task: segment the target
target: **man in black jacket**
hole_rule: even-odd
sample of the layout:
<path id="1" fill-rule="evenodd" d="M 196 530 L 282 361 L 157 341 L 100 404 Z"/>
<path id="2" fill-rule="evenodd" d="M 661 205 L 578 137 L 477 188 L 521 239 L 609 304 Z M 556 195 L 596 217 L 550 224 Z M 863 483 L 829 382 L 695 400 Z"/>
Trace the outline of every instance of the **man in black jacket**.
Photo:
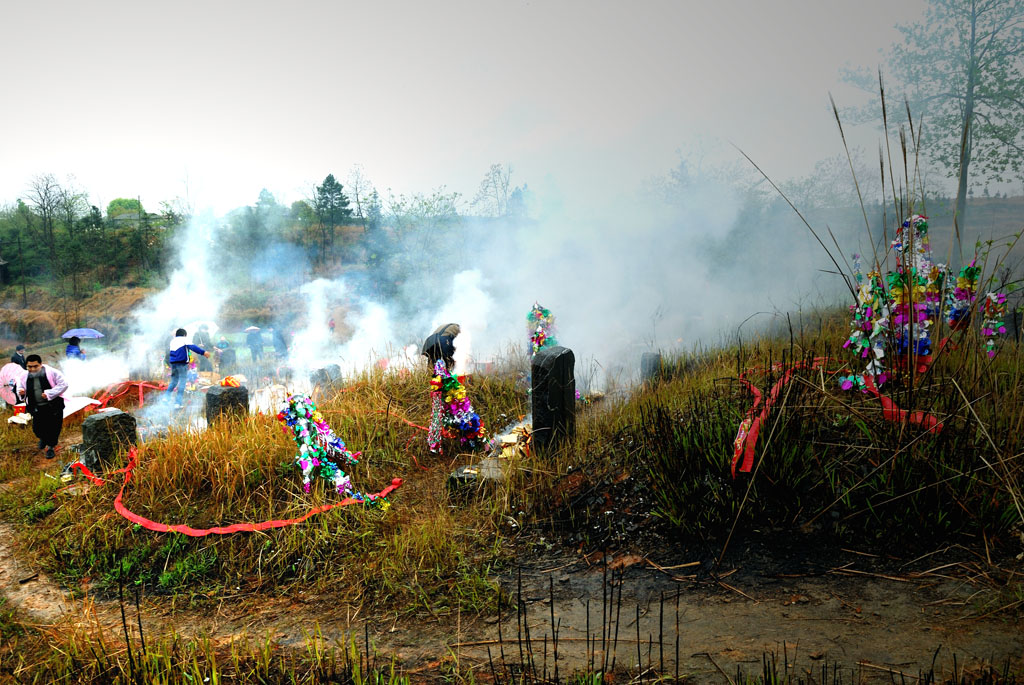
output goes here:
<path id="1" fill-rule="evenodd" d="M 246 344 L 249 348 L 251 353 L 252 362 L 256 362 L 262 360 L 263 352 L 263 346 L 264 342 L 258 327 L 253 330 L 249 331 L 246 337 Z"/>
<path id="2" fill-rule="evenodd" d="M 42 364 L 40 355 L 32 354 L 26 357 L 27 373 L 16 380 L 18 396 L 26 400 L 28 414 L 32 415 L 33 432 L 39 440 L 38 449 L 46 448 L 46 457 L 51 460 L 55 455 L 54 450 L 58 442 L 62 426 L 64 406 L 63 394 L 68 388 L 67 381 L 58 369 Z"/>
<path id="3" fill-rule="evenodd" d="M 15 351 L 11 358 L 11 362 L 19 364 L 23 369 L 27 368 L 26 362 L 25 351 L 25 346 L 22 344 L 18 344 Z"/>

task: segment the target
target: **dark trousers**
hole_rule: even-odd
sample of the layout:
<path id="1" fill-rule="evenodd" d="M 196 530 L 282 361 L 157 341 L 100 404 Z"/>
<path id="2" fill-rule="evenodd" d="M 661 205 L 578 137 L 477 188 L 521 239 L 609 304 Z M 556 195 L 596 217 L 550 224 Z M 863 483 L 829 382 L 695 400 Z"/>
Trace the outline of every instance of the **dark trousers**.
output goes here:
<path id="1" fill-rule="evenodd" d="M 177 387 L 177 400 L 179 404 L 183 402 L 183 394 L 187 383 L 188 365 L 187 361 L 180 363 L 171 363 L 171 378 L 166 392 L 169 396 Z"/>
<path id="2" fill-rule="evenodd" d="M 32 423 L 33 431 L 37 438 L 47 447 L 56 447 L 62 429 L 63 413 L 63 407 L 59 406 L 38 406 L 32 414 L 33 418 Z"/>

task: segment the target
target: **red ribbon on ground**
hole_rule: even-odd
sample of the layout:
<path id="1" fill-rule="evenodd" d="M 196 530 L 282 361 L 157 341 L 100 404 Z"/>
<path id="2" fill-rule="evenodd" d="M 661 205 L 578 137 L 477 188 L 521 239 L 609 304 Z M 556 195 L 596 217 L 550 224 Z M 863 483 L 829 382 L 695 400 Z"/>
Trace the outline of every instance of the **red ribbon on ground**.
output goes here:
<path id="1" fill-rule="evenodd" d="M 127 466 L 111 473 L 123 473 L 125 477 L 114 503 L 115 510 L 126 519 L 149 530 L 157 532 L 175 532 L 194 537 L 202 537 L 212 534 L 225 534 L 265 530 L 284 527 L 302 522 L 318 514 L 340 507 L 364 502 L 351 497 L 339 502 L 312 508 L 300 517 L 290 519 L 272 520 L 255 523 L 240 523 L 203 529 L 198 529 L 182 524 L 168 524 L 156 522 L 130 511 L 122 502 L 125 489 L 133 476 L 133 472 L 138 462 L 138 450 L 133 446 L 129 453 L 129 461 Z M 92 482 L 98 485 L 105 485 L 107 481 L 97 477 L 86 467 L 79 462 L 74 462 L 69 468 L 78 469 Z M 402 479 L 396 477 L 387 488 L 372 496 L 375 498 L 384 497 L 402 485 Z"/>
<path id="2" fill-rule="evenodd" d="M 73 470 L 77 469 L 90 481 L 94 484 L 101 486 L 105 485 L 107 481 L 98 477 L 90 471 L 91 470 L 79 461 L 69 464 L 68 469 L 73 471 Z M 134 464 L 129 461 L 129 466 L 110 472 L 110 475 L 125 473 L 129 472 L 129 467 L 134 468 Z"/>
<path id="3" fill-rule="evenodd" d="M 731 465 L 732 477 L 736 477 L 736 466 L 742 454 L 743 461 L 740 467 L 740 472 L 751 472 L 754 461 L 754 453 L 761 426 L 782 388 L 790 379 L 794 370 L 807 366 L 802 362 L 788 368 L 773 386 L 760 412 L 755 416 L 759 404 L 761 403 L 763 393 L 741 375 L 740 381 L 746 385 L 755 396 L 755 401 L 744 420 L 741 424 L 734 445 L 734 453 Z M 812 369 L 821 362 L 825 362 L 825 358 L 815 358 L 811 366 Z M 780 364 L 775 368 L 781 368 Z"/>
<path id="4" fill-rule="evenodd" d="M 801 368 L 815 369 L 827 362 L 827 358 L 814 358 L 810 366 L 802 362 L 789 366 L 773 386 L 762 406 L 762 392 L 745 378 L 746 372 L 737 379 L 748 388 L 754 396 L 754 402 L 739 427 L 734 443 L 734 453 L 731 464 L 732 477 L 736 477 L 737 464 L 742 460 L 739 468 L 741 472 L 748 473 L 752 470 L 756 445 L 761 427 L 782 388 L 791 378 L 794 371 Z M 943 428 L 943 423 L 933 415 L 922 411 L 909 412 L 901 409 L 888 397 L 882 394 L 875 385 L 873 376 L 864 373 L 866 391 L 878 398 L 881 402 L 884 419 L 893 422 L 907 422 L 925 427 L 927 432 L 940 432 Z M 919 357 L 918 373 L 925 373 L 932 362 L 932 357 Z M 939 352 L 947 345 L 948 337 L 940 341 Z M 779 370 L 783 368 L 781 364 L 775 364 L 772 370 Z"/>
<path id="5" fill-rule="evenodd" d="M 133 472 L 138 463 L 138 448 L 132 447 L 129 453 L 129 462 L 125 467 L 112 471 L 109 475 L 124 474 L 125 478 L 114 502 L 115 510 L 126 519 L 149 530 L 157 532 L 175 532 L 194 537 L 201 537 L 213 534 L 228 534 L 238 532 L 250 532 L 284 527 L 303 522 L 315 515 L 340 507 L 364 502 L 351 497 L 339 502 L 312 508 L 299 518 L 272 520 L 255 523 L 240 523 L 203 529 L 198 529 L 182 524 L 166 524 L 150 520 L 129 510 L 123 503 L 124 491 L 133 476 Z M 143 389 L 166 390 L 166 384 L 154 384 L 142 381 L 127 381 L 106 387 L 94 397 L 101 402 L 100 407 L 106 407 L 109 402 L 125 395 L 133 389 L 138 388 L 140 408 L 143 405 Z M 74 462 L 67 467 L 72 471 L 77 469 L 93 484 L 103 486 L 109 482 L 93 474 L 82 462 Z M 386 496 L 403 484 L 402 478 L 394 478 L 389 486 L 378 493 L 366 497 L 382 498 Z M 424 431 L 428 429 L 397 415 L 391 415 L 410 426 Z M 339 392 L 350 391 L 366 383 L 360 383 L 343 389 Z M 416 465 L 425 470 L 418 462 L 413 455 Z M 377 413 L 386 413 L 383 409 Z"/>
<path id="6" fill-rule="evenodd" d="M 943 423 L 932 415 L 921 411 L 909 412 L 901 409 L 889 398 L 881 394 L 875 385 L 873 377 L 865 374 L 864 378 L 867 391 L 879 399 L 883 408 L 883 416 L 886 420 L 894 422 L 902 422 L 906 421 L 912 424 L 925 426 L 927 432 L 940 432 L 943 428 Z"/>

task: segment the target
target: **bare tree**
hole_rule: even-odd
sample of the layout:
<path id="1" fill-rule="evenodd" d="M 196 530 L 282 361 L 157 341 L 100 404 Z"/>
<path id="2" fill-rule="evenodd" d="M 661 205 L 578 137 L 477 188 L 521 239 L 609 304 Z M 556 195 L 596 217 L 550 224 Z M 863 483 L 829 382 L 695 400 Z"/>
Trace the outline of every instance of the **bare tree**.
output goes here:
<path id="1" fill-rule="evenodd" d="M 40 220 L 36 225 L 32 237 L 40 243 L 46 252 L 49 268 L 55 276 L 59 286 L 64 312 L 64 322 L 66 326 L 70 319 L 67 307 L 65 286 L 59 252 L 59 237 L 57 231 L 57 222 L 61 212 L 63 189 L 52 174 L 45 174 L 33 178 L 26 193 L 26 197 Z"/>
<path id="2" fill-rule="evenodd" d="M 59 241 L 61 248 L 58 269 L 62 279 L 66 276 L 71 276 L 71 293 L 75 308 L 76 324 L 79 318 L 80 276 L 87 265 L 88 253 L 83 243 L 79 221 L 89 210 L 89 206 L 86 193 L 78 191 L 74 186 L 73 179 L 69 178 L 67 184 L 57 189 L 58 198 L 57 207 L 65 235 Z"/>
<path id="3" fill-rule="evenodd" d="M 508 212 L 510 187 L 510 181 L 512 170 L 510 165 L 492 164 L 482 180 L 478 191 L 471 204 L 479 213 L 485 216 L 498 217 L 506 216 Z"/>
<path id="4" fill-rule="evenodd" d="M 364 209 L 374 189 L 372 184 L 367 177 L 361 164 L 355 164 L 349 172 L 348 185 L 348 192 L 355 209 L 354 217 L 359 219 L 362 223 L 365 231 L 367 214 Z"/>
<path id="5" fill-rule="evenodd" d="M 52 174 L 45 174 L 33 178 L 26 193 L 26 198 L 40 220 L 32 230 L 32 236 L 45 248 L 49 262 L 49 268 L 56 270 L 58 259 L 56 223 L 61 201 L 62 190 L 58 182 Z"/>

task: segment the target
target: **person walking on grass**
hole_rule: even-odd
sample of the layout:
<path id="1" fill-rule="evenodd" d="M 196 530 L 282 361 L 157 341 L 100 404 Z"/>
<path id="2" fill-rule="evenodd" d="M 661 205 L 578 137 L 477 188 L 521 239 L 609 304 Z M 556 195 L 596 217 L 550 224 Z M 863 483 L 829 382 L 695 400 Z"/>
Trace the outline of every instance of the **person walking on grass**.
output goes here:
<path id="1" fill-rule="evenodd" d="M 254 363 L 262 360 L 263 354 L 263 348 L 264 342 L 259 329 L 251 326 L 251 330 L 247 329 L 246 344 L 250 349 L 252 361 Z"/>
<path id="2" fill-rule="evenodd" d="M 189 350 L 209 359 L 210 354 L 200 347 L 187 342 L 187 330 L 179 328 L 170 342 L 169 349 L 169 359 L 171 370 L 171 379 L 166 392 L 168 399 L 177 388 L 176 408 L 183 407 L 183 397 L 188 374 Z"/>
<path id="3" fill-rule="evenodd" d="M 38 439 L 38 449 L 46 449 L 46 458 L 53 459 L 62 427 L 64 404 L 63 394 L 68 388 L 67 381 L 58 369 L 43 364 L 39 354 L 29 354 L 26 359 L 26 372 L 15 381 L 18 395 L 26 401 L 28 413 L 32 416 L 33 431 Z"/>

